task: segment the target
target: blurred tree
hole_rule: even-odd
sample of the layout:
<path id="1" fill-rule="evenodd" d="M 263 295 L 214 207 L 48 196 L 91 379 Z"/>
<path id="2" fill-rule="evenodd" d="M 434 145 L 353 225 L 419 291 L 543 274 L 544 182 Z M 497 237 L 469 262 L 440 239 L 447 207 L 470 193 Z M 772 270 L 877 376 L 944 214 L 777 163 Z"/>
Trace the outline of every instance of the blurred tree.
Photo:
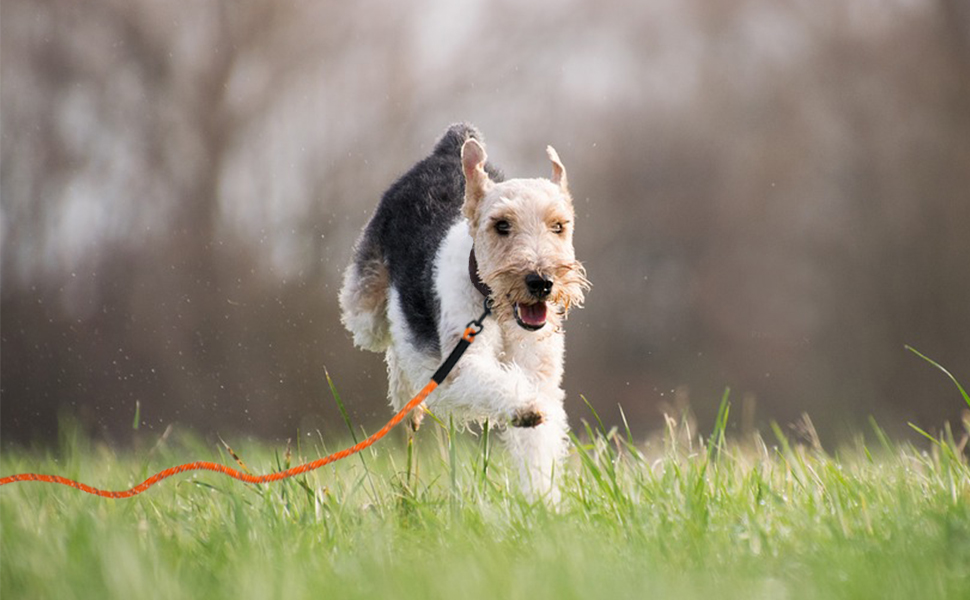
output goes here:
<path id="1" fill-rule="evenodd" d="M 0 154 L 0 320 L 0 431 L 7 440 L 52 436 L 61 410 L 108 436 L 125 437 L 137 400 L 147 428 L 182 422 L 203 430 L 236 430 L 283 437 L 339 422 L 322 375 L 326 363 L 364 424 L 385 418 L 383 366 L 375 355 L 353 351 L 336 315 L 336 291 L 354 239 L 386 186 L 425 152 L 449 122 L 475 120 L 488 136 L 490 155 L 513 177 L 547 173 L 543 145 L 554 143 L 569 167 L 579 214 L 577 243 L 596 287 L 570 324 L 567 384 L 571 414 L 581 417 L 583 392 L 608 416 L 619 401 L 635 428 L 649 427 L 672 396 L 691 401 L 703 423 L 712 419 L 724 385 L 755 399 L 761 416 L 787 421 L 808 410 L 824 435 L 873 413 L 886 424 L 910 420 L 932 427 L 961 410 L 946 383 L 901 349 L 910 342 L 960 373 L 970 362 L 970 278 L 965 277 L 970 258 L 970 16 L 961 0 L 888 3 L 876 12 L 863 0 L 776 4 L 766 0 L 629 3 L 619 2 L 459 3 L 425 0 L 417 5 L 375 0 L 349 4 L 222 0 L 198 4 L 5 0 L 0 6 Z"/>

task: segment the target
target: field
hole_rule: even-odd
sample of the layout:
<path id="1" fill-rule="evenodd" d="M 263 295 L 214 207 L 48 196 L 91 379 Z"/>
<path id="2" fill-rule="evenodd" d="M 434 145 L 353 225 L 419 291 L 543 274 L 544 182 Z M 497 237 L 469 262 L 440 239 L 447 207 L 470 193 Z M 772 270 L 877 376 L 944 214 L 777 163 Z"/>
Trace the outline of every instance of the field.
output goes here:
<path id="1" fill-rule="evenodd" d="M 105 500 L 61 486 L 22 482 L 0 488 L 0 595 L 4 600 L 53 598 L 463 598 L 882 598 L 970 598 L 970 474 L 960 436 L 946 432 L 921 448 L 891 442 L 877 427 L 833 455 L 813 443 L 810 426 L 798 444 L 776 427 L 770 435 L 726 439 L 727 403 L 716 427 L 707 437 L 691 431 L 689 419 L 669 419 L 666 433 L 638 443 L 628 430 L 602 430 L 593 413 L 575 441 L 563 478 L 563 500 L 556 510 L 528 503 L 515 490 L 494 435 L 479 431 L 458 432 L 447 423 L 429 422 L 409 444 L 402 429 L 369 451 L 294 480 L 261 486 L 246 485 L 216 474 L 179 475 L 130 500 Z M 233 457 L 220 446 L 177 433 L 121 453 L 96 444 L 65 426 L 58 452 L 7 449 L 3 454 L 0 475 L 22 472 L 57 473 L 109 489 L 124 489 L 162 468 L 190 460 L 210 459 L 236 466 Z M 254 473 L 266 472 L 331 451 L 336 444 L 315 434 L 288 450 L 237 442 L 235 450 Z"/>

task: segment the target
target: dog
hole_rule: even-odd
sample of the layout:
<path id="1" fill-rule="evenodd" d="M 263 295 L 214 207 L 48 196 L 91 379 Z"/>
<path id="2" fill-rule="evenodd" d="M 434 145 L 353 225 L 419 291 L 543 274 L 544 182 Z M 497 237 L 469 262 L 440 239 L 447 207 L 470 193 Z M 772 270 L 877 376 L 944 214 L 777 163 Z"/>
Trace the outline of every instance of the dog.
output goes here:
<path id="1" fill-rule="evenodd" d="M 343 322 L 359 348 L 386 354 L 390 403 L 396 411 L 415 396 L 460 338 L 467 324 L 481 314 L 487 298 L 492 316 L 440 388 L 426 402 L 428 410 L 452 414 L 463 421 L 487 421 L 503 430 L 502 436 L 520 474 L 521 486 L 529 498 L 559 499 L 556 472 L 566 454 L 568 425 L 563 403 L 564 322 L 570 309 L 581 306 L 590 284 L 573 248 L 575 215 L 565 168 L 554 148 L 546 147 L 553 169 L 550 179 L 506 179 L 487 159 L 483 138 L 473 125 L 462 123 L 451 126 L 435 145 L 431 155 L 420 161 L 387 190 L 356 244 L 352 262 L 346 270 L 339 299 Z M 416 430 L 424 410 L 418 409 L 410 422 Z"/>

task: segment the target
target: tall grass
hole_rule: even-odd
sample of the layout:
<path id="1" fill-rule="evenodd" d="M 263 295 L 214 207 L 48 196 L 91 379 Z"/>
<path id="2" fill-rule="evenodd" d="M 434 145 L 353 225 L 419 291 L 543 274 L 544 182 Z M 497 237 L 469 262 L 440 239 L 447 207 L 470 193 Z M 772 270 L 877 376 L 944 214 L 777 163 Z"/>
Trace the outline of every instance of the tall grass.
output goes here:
<path id="1" fill-rule="evenodd" d="M 429 419 L 415 436 L 402 428 L 375 448 L 302 477 L 257 487 L 207 473 L 171 479 L 131 500 L 105 500 L 62 487 L 30 482 L 0 487 L 0 598 L 60 598 L 521 598 L 970 598 L 970 471 L 966 456 L 967 433 L 944 430 L 923 448 L 893 441 L 877 426 L 834 454 L 822 450 L 806 420 L 804 440 L 796 441 L 776 426 L 770 436 L 727 437 L 730 409 L 726 391 L 714 431 L 699 436 L 689 419 L 668 419 L 665 432 L 643 443 L 628 429 L 606 429 L 592 408 L 574 440 L 570 458 L 561 475 L 563 499 L 556 509 L 526 501 L 511 482 L 515 480 L 490 428 L 463 432 L 453 421 Z M 0 473 L 53 472 L 111 489 L 126 488 L 159 469 L 189 460 L 209 459 L 236 462 L 229 450 L 179 433 L 143 451 L 118 452 L 64 427 L 59 449 L 51 454 L 8 448 L 0 457 Z M 315 436 L 278 449 L 236 441 L 236 453 L 255 473 L 273 470 L 332 451 L 343 442 Z"/>

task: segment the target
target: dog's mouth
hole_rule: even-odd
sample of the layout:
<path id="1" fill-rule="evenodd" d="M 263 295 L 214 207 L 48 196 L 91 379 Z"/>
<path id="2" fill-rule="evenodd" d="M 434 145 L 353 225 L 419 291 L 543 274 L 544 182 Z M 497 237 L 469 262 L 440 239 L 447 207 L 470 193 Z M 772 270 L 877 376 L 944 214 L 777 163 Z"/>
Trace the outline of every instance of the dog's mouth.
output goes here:
<path id="1" fill-rule="evenodd" d="M 547 318 L 547 306 L 545 302 L 538 302 L 531 304 L 515 303 L 513 307 L 514 316 L 519 326 L 530 331 L 538 331 L 545 325 Z"/>

